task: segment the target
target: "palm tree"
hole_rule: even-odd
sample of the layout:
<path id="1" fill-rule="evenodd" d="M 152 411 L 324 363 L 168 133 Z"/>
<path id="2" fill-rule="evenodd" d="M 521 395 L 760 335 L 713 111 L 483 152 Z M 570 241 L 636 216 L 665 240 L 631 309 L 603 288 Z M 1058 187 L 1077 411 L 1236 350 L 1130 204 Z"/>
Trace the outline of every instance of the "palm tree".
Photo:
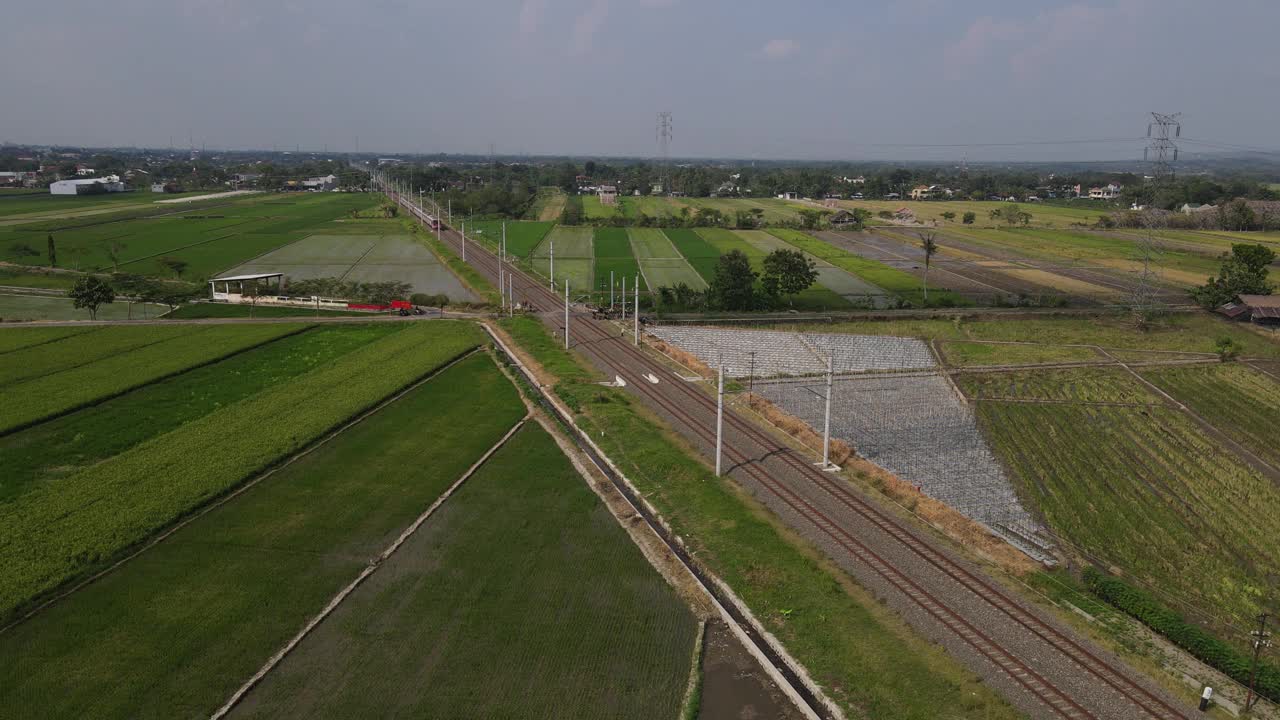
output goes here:
<path id="1" fill-rule="evenodd" d="M 920 233 L 921 243 L 921 247 L 925 254 L 924 291 L 924 299 L 927 304 L 928 290 L 927 280 L 932 258 L 939 248 L 935 240 L 935 233 L 929 232 Z"/>

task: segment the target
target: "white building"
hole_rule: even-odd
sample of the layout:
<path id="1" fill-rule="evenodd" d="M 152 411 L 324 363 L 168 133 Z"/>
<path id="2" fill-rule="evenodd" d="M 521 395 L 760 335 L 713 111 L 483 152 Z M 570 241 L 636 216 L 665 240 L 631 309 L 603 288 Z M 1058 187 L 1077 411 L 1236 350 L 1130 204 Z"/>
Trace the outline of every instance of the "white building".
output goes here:
<path id="1" fill-rule="evenodd" d="M 601 185 L 598 189 L 597 194 L 602 205 L 613 205 L 617 203 L 617 188 L 613 185 Z"/>
<path id="2" fill-rule="evenodd" d="M 118 176 L 111 175 L 102 178 L 98 178 L 56 181 L 50 184 L 50 193 L 54 195 L 70 195 L 87 194 L 97 192 L 124 192 L 127 188 Z M 101 186 L 100 188 L 92 187 L 96 185 Z"/>
<path id="3" fill-rule="evenodd" d="M 1103 187 L 1094 187 L 1089 189 L 1089 199 L 1113 200 L 1119 197 L 1122 186 L 1111 183 Z"/>

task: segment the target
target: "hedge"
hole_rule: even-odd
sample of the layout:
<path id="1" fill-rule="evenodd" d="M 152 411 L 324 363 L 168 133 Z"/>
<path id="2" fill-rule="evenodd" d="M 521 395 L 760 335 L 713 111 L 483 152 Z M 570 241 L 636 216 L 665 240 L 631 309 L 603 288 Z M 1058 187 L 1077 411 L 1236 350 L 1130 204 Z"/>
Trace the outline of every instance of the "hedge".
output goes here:
<path id="1" fill-rule="evenodd" d="M 1176 612 L 1162 605 L 1146 593 L 1116 578 L 1108 576 L 1091 567 L 1085 570 L 1083 576 L 1087 588 L 1096 596 L 1139 621 L 1205 663 L 1245 685 L 1249 683 L 1252 658 L 1185 620 Z M 1280 701 L 1280 667 L 1260 662 L 1255 688 L 1259 694 L 1273 701 Z"/>

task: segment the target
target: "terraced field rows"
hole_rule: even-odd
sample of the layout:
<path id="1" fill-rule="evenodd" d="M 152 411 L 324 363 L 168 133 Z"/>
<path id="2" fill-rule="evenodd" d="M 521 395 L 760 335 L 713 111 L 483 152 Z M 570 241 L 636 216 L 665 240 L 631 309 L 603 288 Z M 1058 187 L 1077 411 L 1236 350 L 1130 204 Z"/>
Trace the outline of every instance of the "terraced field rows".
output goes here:
<path id="1" fill-rule="evenodd" d="M 277 325 L 259 325 L 246 327 L 226 326 L 198 327 L 147 327 L 158 332 L 160 339 L 127 352 L 101 358 L 97 361 L 33 377 L 5 385 L 5 402 L 0 405 L 0 435 L 146 384 L 175 373 L 218 359 L 299 330 L 299 326 Z M 45 350 L 48 354 L 61 356 L 72 351 L 57 349 L 61 342 L 33 347 L 32 351 Z M 85 336 L 85 341 L 109 343 L 113 333 L 97 332 Z M 121 328 L 140 331 L 144 328 Z M 73 335 L 67 342 L 78 340 Z"/>
<path id="2" fill-rule="evenodd" d="M 633 252 L 649 286 L 653 288 L 662 287 L 675 287 L 682 283 L 696 289 L 706 287 L 706 282 L 682 255 L 662 230 L 651 228 L 629 228 L 627 231 Z"/>
<path id="3" fill-rule="evenodd" d="M 592 288 L 594 260 L 593 251 L 593 229 L 589 227 L 576 227 L 556 226 L 534 250 L 532 263 L 535 271 L 545 276 L 551 276 L 550 254 L 554 246 L 554 272 L 557 283 L 566 280 L 570 283 L 570 289 L 586 291 Z"/>
<path id="4" fill-rule="evenodd" d="M 0 581 L 0 616 L 6 615 L 34 598 L 102 565 L 125 549 L 305 445 L 439 365 L 480 343 L 476 328 L 462 324 L 423 323 L 412 326 L 349 353 L 335 361 L 208 414 L 49 485 L 24 494 L 0 508 L 0 525 L 12 531 L 0 540 L 0 564 L 9 569 Z M 228 331 L 231 336 L 255 338 L 298 331 L 299 325 L 215 326 L 206 331 Z M 83 370 L 97 372 L 96 385 L 107 388 L 123 355 L 86 366 Z M 33 398 L 28 402 L 46 416 L 52 412 Z M 202 351 L 219 343 L 188 343 Z M 125 366 L 150 369 L 134 360 Z M 100 367 L 112 371 L 104 378 Z M 78 384 L 93 389 L 93 382 Z M 66 386 L 55 382 L 50 389 Z"/>
<path id="5" fill-rule="evenodd" d="M 597 228 L 594 233 L 593 250 L 595 261 L 594 267 L 595 289 L 607 292 L 611 277 L 620 291 L 625 277 L 629 296 L 635 285 L 636 278 L 640 275 L 640 282 L 644 290 L 648 290 L 640 273 L 640 266 L 633 255 L 627 229 L 622 228 Z"/>
<path id="6" fill-rule="evenodd" d="M 34 706 L 47 716 L 113 718 L 208 716 L 295 633 L 525 412 L 516 392 L 487 356 L 477 355 L 463 361 L 222 506 L 216 508 L 115 571 L 0 636 L 0 717 L 27 717 Z M 205 456 L 216 454 L 220 438 L 206 438 Z M 373 642 L 389 647 L 399 646 L 374 635 Z M 248 434 L 244 425 L 232 434 Z M 299 413 L 307 408 L 283 406 Z"/>
<path id="7" fill-rule="evenodd" d="M 1275 442 L 1280 428 L 1280 380 L 1244 365 L 1229 364 L 1205 367 L 1163 368 L 1144 371 L 1143 376 L 1188 406 L 1215 427 L 1223 431 L 1273 466 L 1280 466 L 1280 446 Z"/>

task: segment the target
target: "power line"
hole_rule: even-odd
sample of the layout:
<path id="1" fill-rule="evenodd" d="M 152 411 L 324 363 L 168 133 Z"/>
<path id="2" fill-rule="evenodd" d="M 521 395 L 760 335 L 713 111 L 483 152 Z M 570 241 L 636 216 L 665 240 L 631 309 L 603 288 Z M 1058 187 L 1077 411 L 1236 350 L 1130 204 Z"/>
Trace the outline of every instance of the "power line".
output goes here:
<path id="1" fill-rule="evenodd" d="M 1063 145 L 1096 144 L 1126 142 L 1139 142 L 1146 138 L 1140 137 L 1078 139 L 1064 140 L 1035 140 L 1012 142 L 973 143 L 855 143 L 855 147 L 902 148 L 964 148 L 987 147 L 1009 147 L 1051 145 Z"/>

